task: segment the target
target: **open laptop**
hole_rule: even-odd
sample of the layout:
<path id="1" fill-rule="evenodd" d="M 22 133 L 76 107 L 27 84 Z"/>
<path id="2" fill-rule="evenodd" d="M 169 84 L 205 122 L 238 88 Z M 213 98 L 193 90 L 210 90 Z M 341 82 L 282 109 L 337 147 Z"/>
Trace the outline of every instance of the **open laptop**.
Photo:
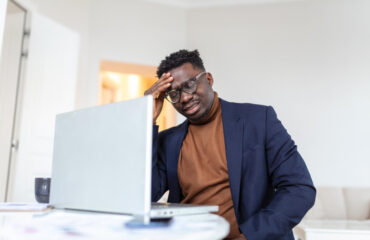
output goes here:
<path id="1" fill-rule="evenodd" d="M 50 204 L 57 208 L 107 212 L 135 215 L 144 222 L 148 222 L 150 218 L 166 218 L 180 214 L 192 214 L 212 212 L 218 211 L 218 206 L 206 206 L 175 204 L 151 204 L 152 135 L 152 118 L 153 104 L 152 95 L 131 100 L 84 109 L 57 115 L 56 119 L 54 145 L 50 199 Z"/>

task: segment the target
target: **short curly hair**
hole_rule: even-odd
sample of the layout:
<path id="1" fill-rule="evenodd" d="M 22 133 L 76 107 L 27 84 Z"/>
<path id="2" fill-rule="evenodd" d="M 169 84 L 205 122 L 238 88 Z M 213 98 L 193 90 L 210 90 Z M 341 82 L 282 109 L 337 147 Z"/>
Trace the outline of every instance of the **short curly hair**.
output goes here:
<path id="1" fill-rule="evenodd" d="M 195 68 L 197 68 L 204 71 L 205 70 L 202 59 L 201 60 L 200 55 L 197 49 L 193 50 L 195 51 L 190 51 L 183 49 L 176 52 L 172 53 L 163 60 L 161 62 L 157 70 L 157 76 L 159 79 L 162 75 L 162 74 L 167 72 L 174 68 L 178 67 L 184 64 L 185 63 L 190 63 Z"/>

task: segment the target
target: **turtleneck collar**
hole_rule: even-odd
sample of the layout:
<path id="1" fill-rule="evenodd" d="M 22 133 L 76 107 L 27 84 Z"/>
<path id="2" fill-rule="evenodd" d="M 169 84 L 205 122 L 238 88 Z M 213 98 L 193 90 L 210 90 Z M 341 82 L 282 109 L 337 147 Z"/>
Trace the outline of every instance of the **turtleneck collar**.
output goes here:
<path id="1" fill-rule="evenodd" d="M 216 118 L 217 112 L 221 111 L 221 105 L 218 96 L 217 92 L 214 92 L 214 97 L 213 101 L 212 106 L 207 115 L 201 120 L 195 123 L 190 121 L 189 119 L 189 121 L 191 124 L 198 125 L 206 124 L 210 122 Z"/>

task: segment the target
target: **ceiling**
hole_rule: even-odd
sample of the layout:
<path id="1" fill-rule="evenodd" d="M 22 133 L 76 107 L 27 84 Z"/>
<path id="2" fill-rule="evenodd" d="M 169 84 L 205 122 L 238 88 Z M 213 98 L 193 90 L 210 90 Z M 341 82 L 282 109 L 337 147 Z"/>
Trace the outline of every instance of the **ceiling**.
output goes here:
<path id="1" fill-rule="evenodd" d="M 144 0 L 144 1 L 163 4 L 165 5 L 174 6 L 185 8 L 196 8 L 203 7 L 222 6 L 234 5 L 249 4 L 255 4 L 272 3 L 283 2 L 302 1 L 306 1 L 304 0 Z"/>

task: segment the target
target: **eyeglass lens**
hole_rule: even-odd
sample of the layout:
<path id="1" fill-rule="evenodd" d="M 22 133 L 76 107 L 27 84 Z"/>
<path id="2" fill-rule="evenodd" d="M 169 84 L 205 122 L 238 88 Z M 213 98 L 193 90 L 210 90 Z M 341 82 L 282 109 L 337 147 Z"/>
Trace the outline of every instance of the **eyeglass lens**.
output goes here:
<path id="1" fill-rule="evenodd" d="M 196 91 L 197 85 L 196 80 L 197 80 L 206 72 L 203 72 L 185 82 L 179 89 L 169 91 L 166 97 L 170 102 L 175 103 L 179 102 L 181 97 L 181 91 L 186 92 L 184 93 L 192 94 Z"/>

